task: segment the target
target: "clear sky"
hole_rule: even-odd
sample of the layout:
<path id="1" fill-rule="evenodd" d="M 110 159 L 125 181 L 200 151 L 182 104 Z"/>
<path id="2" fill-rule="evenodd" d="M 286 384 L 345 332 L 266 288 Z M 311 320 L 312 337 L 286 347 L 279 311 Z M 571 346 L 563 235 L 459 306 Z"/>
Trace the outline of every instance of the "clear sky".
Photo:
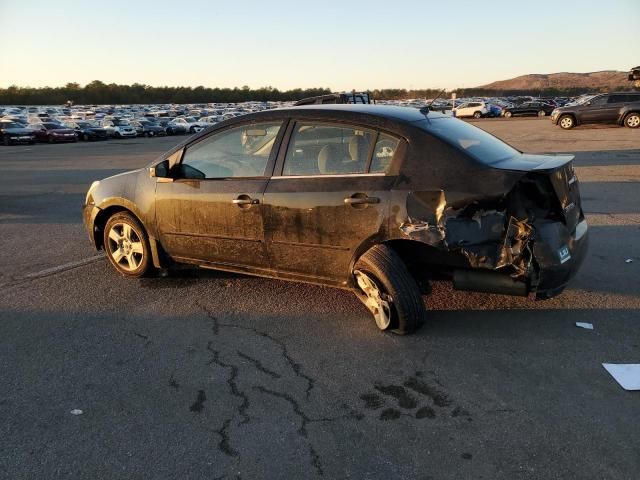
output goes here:
<path id="1" fill-rule="evenodd" d="M 102 0 L 0 0 L 0 86 L 61 86 L 70 81 L 85 84 L 95 79 L 110 83 L 142 83 L 152 85 L 226 87 L 240 86 L 288 88 L 327 87 L 334 90 L 388 88 L 455 88 L 476 86 L 529 73 L 582 72 L 602 70 L 626 70 L 640 63 L 640 41 L 637 37 L 640 20 L 640 0 L 546 0 L 350 1 L 309 2 L 304 0 L 238 1 L 166 0 L 140 1 Z"/>

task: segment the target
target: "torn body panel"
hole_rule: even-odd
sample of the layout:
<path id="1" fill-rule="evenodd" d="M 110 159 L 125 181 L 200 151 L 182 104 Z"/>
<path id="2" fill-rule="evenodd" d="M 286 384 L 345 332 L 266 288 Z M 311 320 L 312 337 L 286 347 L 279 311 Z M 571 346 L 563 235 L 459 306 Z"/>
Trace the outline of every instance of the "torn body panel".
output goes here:
<path id="1" fill-rule="evenodd" d="M 448 201 L 446 193 L 442 190 L 435 192 L 409 192 L 406 197 L 406 219 L 400 225 L 400 232 L 404 238 L 428 244 L 443 252 L 458 254 L 464 258 L 465 268 L 487 270 L 503 274 L 526 286 L 526 293 L 539 289 L 548 291 L 566 283 L 578 266 L 566 269 L 562 264 L 571 258 L 571 251 L 575 248 L 577 227 L 584 219 L 581 208 L 576 178 L 569 157 L 564 162 L 555 162 L 552 169 L 522 172 L 521 177 L 510 190 L 501 194 L 479 198 L 475 196 L 468 200 L 456 198 L 456 202 Z M 494 282 L 498 293 L 522 292 L 522 288 L 512 288 L 503 282 Z M 462 284 L 469 286 L 468 278 Z M 586 221 L 582 229 L 586 232 Z"/>

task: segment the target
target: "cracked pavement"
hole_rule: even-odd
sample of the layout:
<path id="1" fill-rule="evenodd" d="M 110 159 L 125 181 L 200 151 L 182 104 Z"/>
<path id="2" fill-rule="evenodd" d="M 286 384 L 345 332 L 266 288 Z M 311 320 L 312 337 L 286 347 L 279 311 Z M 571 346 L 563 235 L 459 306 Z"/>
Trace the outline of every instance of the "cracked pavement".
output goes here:
<path id="1" fill-rule="evenodd" d="M 623 391 L 601 366 L 600 362 L 640 362 L 640 271 L 640 203 L 637 182 L 640 177 L 640 150 L 628 148 L 639 132 L 613 128 L 555 130 L 546 121 L 528 120 L 476 123 L 527 151 L 574 150 L 587 217 L 593 219 L 590 256 L 566 294 L 547 302 L 455 291 L 437 281 L 426 299 L 431 321 L 415 335 L 403 337 L 380 333 L 360 302 L 347 291 L 201 270 L 179 269 L 165 277 L 133 281 L 117 276 L 103 258 L 40 277 L 39 271 L 94 256 L 82 230 L 79 206 L 91 180 L 142 165 L 180 139 L 168 138 L 82 144 L 0 148 L 4 174 L 0 179 L 1 284 L 0 305 L 0 478 L 221 479 L 360 478 L 375 479 L 544 479 L 586 478 L 635 479 L 640 465 L 640 435 L 634 421 L 640 412 L 637 393 Z M 576 320 L 595 324 L 593 332 L 574 327 Z M 582 140 L 599 144 L 598 150 L 581 151 Z"/>

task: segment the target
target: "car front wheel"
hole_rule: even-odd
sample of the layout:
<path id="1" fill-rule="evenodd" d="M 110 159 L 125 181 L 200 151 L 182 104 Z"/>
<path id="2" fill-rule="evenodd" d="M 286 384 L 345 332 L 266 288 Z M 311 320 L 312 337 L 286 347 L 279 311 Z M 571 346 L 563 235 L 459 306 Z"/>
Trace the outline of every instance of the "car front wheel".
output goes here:
<path id="1" fill-rule="evenodd" d="M 546 112 L 542 110 L 538 112 L 538 116 L 540 117 L 544 117 L 546 114 Z"/>
<path id="2" fill-rule="evenodd" d="M 512 112 L 508 111 L 507 110 L 504 114 L 504 117 L 509 118 L 513 117 L 512 116 Z"/>
<path id="3" fill-rule="evenodd" d="M 398 334 L 408 334 L 417 329 L 424 321 L 426 313 L 420 290 L 418 285 L 403 261 L 394 250 L 385 245 L 376 245 L 362 256 L 356 263 L 354 270 L 354 275 L 358 289 L 355 293 L 372 314 L 380 330 L 389 330 Z"/>
<path id="4" fill-rule="evenodd" d="M 482 115 L 481 112 L 477 111 L 478 112 L 474 112 L 473 117 L 473 118 L 477 119 L 481 118 Z"/>
<path id="5" fill-rule="evenodd" d="M 107 222 L 104 231 L 104 248 L 110 262 L 118 272 L 125 276 L 136 278 L 142 277 L 149 273 L 152 268 L 149 240 L 144 229 L 137 219 L 127 213 L 115 213 Z"/>
<path id="6" fill-rule="evenodd" d="M 567 130 L 573 128 L 575 125 L 575 121 L 573 117 L 569 115 L 565 115 L 561 117 L 560 118 L 558 122 L 558 123 L 560 127 Z"/>
<path id="7" fill-rule="evenodd" d="M 640 126 L 640 113 L 635 113 L 635 112 L 627 115 L 624 120 L 624 125 L 630 128 L 639 128 Z"/>

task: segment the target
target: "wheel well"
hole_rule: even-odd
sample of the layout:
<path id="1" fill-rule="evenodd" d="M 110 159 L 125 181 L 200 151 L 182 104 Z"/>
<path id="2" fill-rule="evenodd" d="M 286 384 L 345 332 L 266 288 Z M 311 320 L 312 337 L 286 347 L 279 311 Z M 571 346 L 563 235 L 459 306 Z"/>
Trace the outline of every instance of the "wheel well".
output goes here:
<path id="1" fill-rule="evenodd" d="M 122 206 L 116 205 L 118 206 L 111 206 L 99 212 L 94 221 L 93 233 L 94 237 L 94 241 L 97 249 L 101 249 L 104 247 L 103 243 L 103 232 L 109 218 L 115 214 L 121 212 L 127 212 L 139 221 L 138 217 L 130 210 Z"/>

